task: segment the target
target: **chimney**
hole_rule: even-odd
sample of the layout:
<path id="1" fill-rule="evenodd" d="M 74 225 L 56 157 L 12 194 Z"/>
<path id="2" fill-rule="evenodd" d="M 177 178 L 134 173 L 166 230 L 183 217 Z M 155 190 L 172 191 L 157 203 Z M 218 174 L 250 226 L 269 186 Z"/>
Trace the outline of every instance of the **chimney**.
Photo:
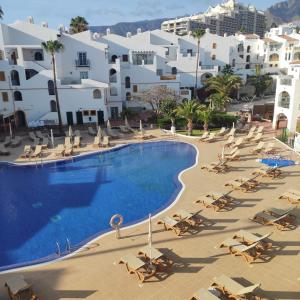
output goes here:
<path id="1" fill-rule="evenodd" d="M 27 19 L 28 23 L 33 24 L 34 24 L 34 20 L 32 16 L 29 16 Z"/>
<path id="2" fill-rule="evenodd" d="M 126 37 L 129 38 L 132 36 L 131 32 L 127 32 Z"/>
<path id="3" fill-rule="evenodd" d="M 137 34 L 141 34 L 142 33 L 142 29 L 140 28 L 137 29 Z"/>
<path id="4" fill-rule="evenodd" d="M 48 28 L 48 23 L 46 22 L 42 22 L 41 25 L 42 27 L 47 28 Z"/>
<path id="5" fill-rule="evenodd" d="M 106 31 L 106 35 L 110 35 L 111 33 L 111 32 L 110 28 L 107 28 Z"/>

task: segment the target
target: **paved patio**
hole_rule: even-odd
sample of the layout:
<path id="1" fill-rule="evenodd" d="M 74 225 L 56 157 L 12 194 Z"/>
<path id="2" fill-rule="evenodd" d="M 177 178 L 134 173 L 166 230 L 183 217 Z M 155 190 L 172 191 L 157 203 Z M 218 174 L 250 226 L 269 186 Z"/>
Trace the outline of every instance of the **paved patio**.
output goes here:
<path id="1" fill-rule="evenodd" d="M 147 244 L 148 227 L 147 223 L 122 231 L 122 238 L 117 241 L 113 233 L 100 239 L 68 259 L 18 272 L 24 275 L 27 281 L 33 284 L 34 290 L 40 299 L 47 300 L 70 299 L 100 299 L 149 300 L 153 299 L 166 300 L 188 299 L 200 288 L 207 288 L 211 284 L 213 277 L 225 274 L 236 279 L 242 283 L 262 283 L 258 294 L 266 299 L 300 299 L 300 225 L 295 230 L 282 232 L 272 227 L 260 225 L 249 220 L 256 212 L 268 207 L 287 208 L 291 206 L 286 200 L 279 200 L 278 196 L 289 188 L 300 188 L 300 166 L 284 168 L 283 178 L 273 180 L 264 178 L 257 192 L 246 193 L 233 191 L 231 194 L 238 202 L 230 212 L 215 212 L 211 209 L 206 209 L 200 204 L 193 203 L 199 195 L 211 191 L 228 192 L 229 188 L 224 187 L 225 182 L 239 176 L 249 176 L 254 169 L 262 165 L 256 161 L 257 156 L 249 154 L 249 146 L 243 148 L 241 161 L 230 163 L 231 172 L 217 175 L 200 169 L 201 164 L 217 161 L 217 154 L 221 152 L 222 142 L 207 144 L 200 144 L 192 139 L 180 138 L 196 145 L 199 150 L 199 165 L 183 174 L 182 178 L 187 187 L 176 205 L 163 215 L 170 215 L 181 207 L 194 212 L 199 210 L 202 217 L 210 221 L 211 226 L 201 227 L 178 238 L 173 232 L 165 232 L 156 222 L 159 218 L 153 218 L 153 245 L 171 258 L 175 263 L 170 273 L 162 277 L 154 277 L 140 285 L 134 275 L 129 275 L 123 265 L 118 265 L 119 259 L 127 253 L 137 254 L 139 248 Z M 250 265 L 240 257 L 234 257 L 218 247 L 222 241 L 230 237 L 241 228 L 262 234 L 269 232 L 273 232 L 270 238 L 274 246 L 264 260 L 259 259 Z M 12 274 L 1 274 L 0 279 L 0 300 L 9 299 L 4 286 L 5 280 Z M 295 213 L 300 221 L 300 210 L 295 206 Z M 291 157 L 294 155 L 282 149 L 283 153 Z M 271 140 L 272 136 L 267 134 L 266 139 Z M 294 158 L 300 160 L 299 156 Z"/>

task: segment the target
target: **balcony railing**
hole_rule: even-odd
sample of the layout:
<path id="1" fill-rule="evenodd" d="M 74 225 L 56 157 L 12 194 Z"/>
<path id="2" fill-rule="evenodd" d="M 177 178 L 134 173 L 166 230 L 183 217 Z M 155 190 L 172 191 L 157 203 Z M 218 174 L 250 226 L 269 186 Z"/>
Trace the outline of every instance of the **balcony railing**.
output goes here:
<path id="1" fill-rule="evenodd" d="M 90 67 L 90 61 L 89 59 L 83 60 L 77 60 L 79 59 L 75 60 L 76 67 Z"/>
<path id="2" fill-rule="evenodd" d="M 176 80 L 176 75 L 161 75 L 160 78 L 160 80 Z"/>

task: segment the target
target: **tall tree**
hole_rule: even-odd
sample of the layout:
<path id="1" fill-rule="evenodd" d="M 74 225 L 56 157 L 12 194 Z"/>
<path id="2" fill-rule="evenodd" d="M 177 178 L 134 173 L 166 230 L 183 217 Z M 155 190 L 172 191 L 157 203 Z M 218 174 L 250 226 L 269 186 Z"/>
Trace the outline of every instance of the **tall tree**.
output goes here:
<path id="1" fill-rule="evenodd" d="M 222 101 L 223 102 L 217 104 L 222 106 L 222 108 L 226 110 L 226 105 L 229 101 L 230 103 L 232 93 L 238 89 L 242 82 L 241 78 L 239 76 L 233 75 L 217 75 L 219 76 L 209 78 L 206 83 L 207 85 L 207 90 L 214 92 L 211 98 L 213 102 L 215 98 L 218 102 Z M 216 94 L 218 95 L 213 95 Z"/>
<path id="2" fill-rule="evenodd" d="M 0 19 L 4 19 L 3 18 L 4 13 L 1 6 L 0 7 Z"/>
<path id="3" fill-rule="evenodd" d="M 192 32 L 193 37 L 197 40 L 197 50 L 196 67 L 196 76 L 195 80 L 194 97 L 198 98 L 197 97 L 198 79 L 198 74 L 200 58 L 200 43 L 201 39 L 204 35 L 205 34 L 205 30 L 199 28 Z"/>
<path id="4" fill-rule="evenodd" d="M 159 108 L 160 113 L 164 116 L 170 119 L 173 127 L 174 125 L 175 127 L 176 110 L 177 106 L 177 102 L 173 99 L 167 99 L 163 101 L 162 101 Z"/>
<path id="5" fill-rule="evenodd" d="M 50 40 L 46 42 L 42 42 L 42 47 L 45 51 L 51 55 L 52 62 L 53 76 L 54 88 L 56 101 L 58 117 L 59 125 L 59 129 L 61 133 L 63 132 L 62 123 L 61 113 L 60 108 L 57 85 L 56 68 L 56 54 L 63 50 L 64 48 L 63 44 L 56 40 Z"/>
<path id="6" fill-rule="evenodd" d="M 234 73 L 234 71 L 231 65 L 229 64 L 227 64 L 222 68 L 221 73 L 224 75 L 233 75 Z"/>
<path id="7" fill-rule="evenodd" d="M 262 75 L 261 73 L 261 69 L 260 65 L 257 65 L 256 68 L 256 74 L 254 77 L 250 77 L 248 80 L 255 88 L 255 93 L 256 97 L 261 97 L 270 86 L 272 85 L 273 81 L 272 77 L 271 77 L 268 75 Z"/>
<path id="8" fill-rule="evenodd" d="M 88 30 L 88 26 L 89 24 L 84 17 L 78 16 L 76 17 L 71 19 L 70 26 L 70 32 L 73 34 L 79 33 L 84 31 Z"/>
<path id="9" fill-rule="evenodd" d="M 199 115 L 200 108 L 201 108 L 199 103 L 195 100 L 190 100 L 192 101 L 186 101 L 181 104 L 181 106 L 180 104 L 176 110 L 177 115 L 187 120 L 188 135 L 191 136 L 192 134 L 194 121 Z"/>

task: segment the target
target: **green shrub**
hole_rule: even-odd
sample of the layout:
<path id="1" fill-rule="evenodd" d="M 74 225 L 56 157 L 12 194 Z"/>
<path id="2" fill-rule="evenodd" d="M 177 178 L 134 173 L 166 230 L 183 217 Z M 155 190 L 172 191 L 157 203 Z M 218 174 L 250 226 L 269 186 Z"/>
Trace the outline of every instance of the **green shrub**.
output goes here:
<path id="1" fill-rule="evenodd" d="M 216 112 L 213 116 L 211 122 L 210 121 L 210 126 L 214 128 L 229 127 L 231 127 L 234 121 L 235 123 L 237 119 L 237 117 L 235 116 L 220 112 Z"/>
<path id="2" fill-rule="evenodd" d="M 170 129 L 171 127 L 171 120 L 169 118 L 165 117 L 158 117 L 157 122 L 158 127 L 162 128 L 163 129 Z M 176 129 L 177 128 L 185 128 L 187 124 L 187 121 L 185 119 L 181 118 L 177 118 L 175 122 Z"/>

